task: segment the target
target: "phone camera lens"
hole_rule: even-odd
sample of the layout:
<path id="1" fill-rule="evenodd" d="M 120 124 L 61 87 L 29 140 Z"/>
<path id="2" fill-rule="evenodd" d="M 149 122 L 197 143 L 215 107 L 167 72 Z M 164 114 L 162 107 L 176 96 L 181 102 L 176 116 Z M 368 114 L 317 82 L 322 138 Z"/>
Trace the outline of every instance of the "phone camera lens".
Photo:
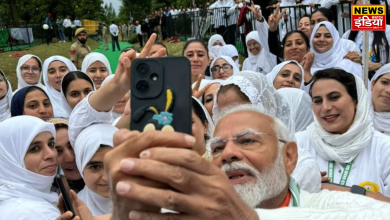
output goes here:
<path id="1" fill-rule="evenodd" d="M 144 94 L 148 92 L 150 87 L 147 81 L 143 80 L 141 81 L 140 81 L 136 84 L 136 88 L 139 93 Z"/>
<path id="2" fill-rule="evenodd" d="M 136 69 L 138 74 L 141 76 L 146 76 L 149 72 L 150 70 L 148 65 L 144 63 L 142 63 L 136 67 L 138 68 Z"/>

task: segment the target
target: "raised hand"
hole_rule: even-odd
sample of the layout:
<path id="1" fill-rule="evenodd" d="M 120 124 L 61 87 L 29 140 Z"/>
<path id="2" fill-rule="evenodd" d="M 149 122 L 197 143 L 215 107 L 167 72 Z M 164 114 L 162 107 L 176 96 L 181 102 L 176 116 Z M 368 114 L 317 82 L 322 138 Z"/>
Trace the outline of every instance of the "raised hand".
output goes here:
<path id="1" fill-rule="evenodd" d="M 259 7 L 255 7 L 255 5 L 253 1 L 252 2 L 251 7 L 247 7 L 248 9 L 252 11 L 252 12 L 255 16 L 257 20 L 257 21 L 262 22 L 263 20 L 262 14 L 260 9 Z"/>
<path id="2" fill-rule="evenodd" d="M 202 78 L 203 80 L 203 75 L 201 74 L 197 76 L 199 77 L 198 78 L 194 87 L 192 90 L 192 96 L 199 99 L 199 98 L 203 96 L 204 92 L 212 85 L 210 84 L 206 85 L 204 88 L 199 91 L 199 88 L 201 84 Z"/>
<path id="3" fill-rule="evenodd" d="M 287 8 L 283 9 L 281 13 L 279 13 L 280 9 L 280 4 L 279 2 L 276 6 L 275 12 L 269 16 L 268 22 L 269 26 L 269 31 L 274 32 L 276 31 L 280 20 L 286 12 L 287 10 Z"/>

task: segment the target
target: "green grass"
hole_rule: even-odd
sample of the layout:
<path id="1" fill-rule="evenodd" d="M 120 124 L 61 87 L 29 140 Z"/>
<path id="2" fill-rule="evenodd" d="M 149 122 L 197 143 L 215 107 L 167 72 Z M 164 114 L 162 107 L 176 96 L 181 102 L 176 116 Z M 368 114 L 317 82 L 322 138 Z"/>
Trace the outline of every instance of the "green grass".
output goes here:
<path id="1" fill-rule="evenodd" d="M 20 57 L 12 57 L 12 54 L 33 54 L 39 57 L 43 61 L 49 57 L 55 55 L 60 55 L 69 58 L 69 54 L 70 48 L 72 44 L 70 41 L 65 43 L 53 43 L 49 45 L 45 44 L 37 45 L 32 47 L 26 48 L 16 51 L 12 51 L 0 53 L 0 67 L 3 71 L 11 83 L 14 91 L 17 87 L 17 83 L 16 68 L 18 61 Z M 87 42 L 91 49 L 94 50 L 100 46 L 100 44 L 93 40 L 89 39 Z"/>
<path id="2" fill-rule="evenodd" d="M 116 68 L 118 64 L 118 60 L 121 53 L 121 52 L 117 50 L 117 47 L 115 52 L 112 51 L 112 44 L 110 43 L 108 43 L 108 48 L 107 52 L 104 48 L 104 46 L 103 42 L 99 42 L 100 44 L 100 46 L 96 49 L 92 51 L 101 53 L 106 56 L 110 64 L 112 72 L 115 73 Z M 132 45 L 132 44 L 125 42 L 119 42 L 121 51 L 127 47 L 131 47 Z"/>

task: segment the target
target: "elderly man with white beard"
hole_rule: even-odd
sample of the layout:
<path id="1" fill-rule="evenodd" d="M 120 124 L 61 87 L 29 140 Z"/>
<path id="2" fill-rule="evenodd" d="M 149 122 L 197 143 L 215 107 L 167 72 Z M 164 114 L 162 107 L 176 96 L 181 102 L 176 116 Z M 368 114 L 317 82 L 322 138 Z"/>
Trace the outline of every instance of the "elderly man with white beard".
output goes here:
<path id="1" fill-rule="evenodd" d="M 194 151 L 188 150 L 195 142 L 193 137 L 179 133 L 167 133 L 155 131 L 141 133 L 121 130 L 114 137 L 115 148 L 105 156 L 105 167 L 111 184 L 114 207 L 112 219 L 178 219 L 182 220 L 203 219 L 223 220 L 228 219 L 250 220 L 279 219 L 390 219 L 390 204 L 352 193 L 324 190 L 316 194 L 311 194 L 300 189 L 290 175 L 293 171 L 297 160 L 297 148 L 296 143 L 288 140 L 288 130 L 280 121 L 264 114 L 254 105 L 240 105 L 221 112 L 217 120 L 213 138 L 208 143 L 214 158 L 212 164 L 205 160 Z M 160 213 L 160 208 L 170 209 L 176 213 Z"/>

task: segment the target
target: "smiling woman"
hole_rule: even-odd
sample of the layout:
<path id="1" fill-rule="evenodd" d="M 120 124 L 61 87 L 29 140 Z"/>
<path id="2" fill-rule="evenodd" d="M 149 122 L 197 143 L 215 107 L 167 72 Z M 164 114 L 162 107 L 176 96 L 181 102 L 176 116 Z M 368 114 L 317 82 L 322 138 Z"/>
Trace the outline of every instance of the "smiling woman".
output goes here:
<path id="1" fill-rule="evenodd" d="M 28 86 L 37 86 L 41 88 L 45 88 L 45 86 L 43 86 L 41 82 L 42 76 L 42 61 L 37 56 L 28 54 L 23 56 L 19 59 L 16 69 L 16 71 L 18 79 L 18 90 Z"/>
<path id="2" fill-rule="evenodd" d="M 239 72 L 239 70 L 237 66 L 234 61 L 230 57 L 226 56 L 221 56 L 214 59 L 210 66 L 210 70 L 211 78 L 214 79 L 226 80 L 226 79 Z"/>
<path id="3" fill-rule="evenodd" d="M 79 198 L 86 204 L 94 216 L 106 214 L 112 212 L 112 202 L 110 198 L 110 192 L 103 162 L 104 155 L 112 149 L 113 145 L 113 138 L 114 134 L 118 129 L 109 124 L 94 124 L 84 129 L 77 138 L 75 144 L 74 149 L 77 167 L 86 184 L 83 190 L 78 193 Z"/>
<path id="4" fill-rule="evenodd" d="M 42 75 L 43 73 L 43 79 L 46 86 L 46 90 L 49 97 L 51 101 L 54 113 L 54 117 L 58 117 L 67 118 L 69 117 L 68 113 L 64 110 L 61 104 L 61 83 L 64 76 L 71 71 L 75 71 L 77 70 L 73 63 L 68 59 L 64 57 L 60 56 L 52 56 L 45 60 L 43 66 Z"/>
<path id="5" fill-rule="evenodd" d="M 337 67 L 360 77 L 362 76 L 362 69 L 361 65 L 350 60 L 345 58 L 349 51 L 348 47 L 351 43 L 354 44 L 353 42 L 345 39 L 340 39 L 339 34 L 337 30 L 332 23 L 327 21 L 323 21 L 315 25 L 312 33 L 310 42 L 311 50 L 314 54 L 314 59 L 311 71 L 314 75 L 316 71 L 328 68 L 335 68 Z M 353 45 L 355 46 L 358 52 L 357 46 Z"/>
<path id="6" fill-rule="evenodd" d="M 93 52 L 94 53 L 89 53 L 84 59 L 82 65 L 81 71 L 85 73 L 93 80 L 94 84 L 96 87 L 96 89 L 99 89 L 102 84 L 104 80 L 107 76 L 112 75 L 110 64 L 106 57 L 102 54 Z"/>
<path id="7" fill-rule="evenodd" d="M 302 67 L 298 62 L 294 61 L 286 61 L 274 67 L 274 69 L 267 75 L 268 81 L 268 82 L 274 86 L 276 90 L 283 88 L 297 88 L 304 89 L 304 75 L 305 73 Z"/>
<path id="8" fill-rule="evenodd" d="M 390 178 L 390 173 L 380 168 L 390 166 L 390 138 L 374 130 L 370 114 L 370 105 L 368 102 L 368 94 L 363 82 L 360 78 L 356 76 L 339 69 L 325 69 L 317 72 L 314 76 L 310 91 L 313 105 L 314 123 L 308 126 L 306 131 L 300 132 L 296 134 L 298 146 L 309 151 L 317 161 L 321 171 L 327 171 L 331 182 L 346 186 L 359 185 L 364 187 L 372 192 L 382 193 L 386 198 L 390 196 L 389 186 L 385 184 Z M 339 173 L 334 171 L 339 169 Z"/>
<path id="9" fill-rule="evenodd" d="M 53 182 L 56 169 L 57 154 L 54 142 L 55 130 L 53 125 L 31 116 L 20 116 L 8 119 L 0 123 L 0 168 L 0 177 L 1 211 L 2 219 L 55 219 L 61 214 L 56 207 L 58 199 L 58 194 L 49 191 Z"/>
<path id="10" fill-rule="evenodd" d="M 15 93 L 12 99 L 11 106 L 11 113 L 12 117 L 23 115 L 28 115 L 36 117 L 41 119 L 45 121 L 53 117 L 53 109 L 49 98 L 44 90 L 39 87 L 35 86 L 29 86 L 31 87 L 26 87 L 20 90 Z"/>
<path id="11" fill-rule="evenodd" d="M 372 79 L 371 92 L 372 105 L 374 111 L 373 115 L 374 127 L 379 131 L 385 134 L 390 135 L 390 64 L 386 64 L 376 72 Z"/>

